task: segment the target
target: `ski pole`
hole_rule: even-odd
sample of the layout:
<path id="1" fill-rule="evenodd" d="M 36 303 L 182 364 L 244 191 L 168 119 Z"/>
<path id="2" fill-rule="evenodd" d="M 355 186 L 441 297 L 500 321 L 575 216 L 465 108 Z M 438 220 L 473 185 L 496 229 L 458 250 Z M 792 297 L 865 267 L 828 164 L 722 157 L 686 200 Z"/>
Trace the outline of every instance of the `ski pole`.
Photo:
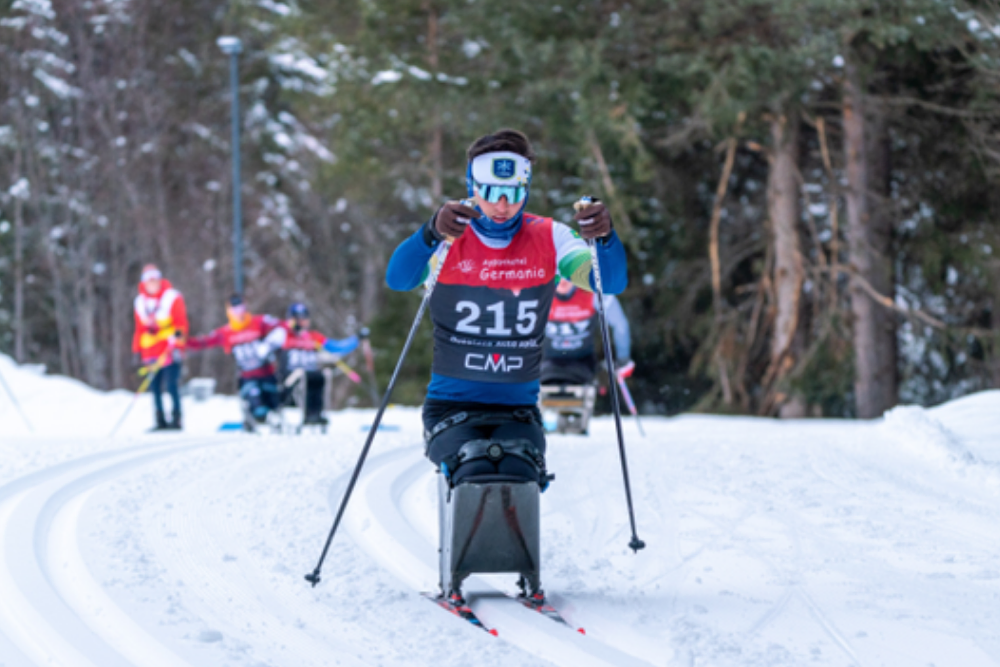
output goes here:
<path id="1" fill-rule="evenodd" d="M 366 326 L 360 330 L 360 335 L 362 342 L 362 349 L 365 359 L 366 365 L 370 380 L 369 389 L 370 389 L 373 406 L 378 405 L 379 401 L 377 387 L 377 382 L 375 374 L 373 355 L 373 351 L 370 342 L 370 331 Z"/>
<path id="2" fill-rule="evenodd" d="M 337 360 L 335 363 L 336 367 L 355 384 L 360 384 L 361 378 L 351 367 L 341 360 Z"/>
<path id="3" fill-rule="evenodd" d="M 610 393 L 615 423 L 628 510 L 632 534 L 631 539 L 628 546 L 635 552 L 645 547 L 645 543 L 637 536 L 636 526 L 627 464 L 618 393 L 616 383 L 610 382 Z M 590 250 L 594 283 L 597 294 L 598 310 L 603 342 L 603 347 L 609 378 L 615 377 L 614 364 L 609 335 L 609 330 L 605 313 L 603 288 L 596 245 L 594 239 L 588 239 L 587 243 Z M 596 200 L 586 195 L 573 205 L 577 211 L 581 211 Z"/>
<path id="4" fill-rule="evenodd" d="M 387 407 L 404 362 L 426 310 L 441 270 L 444 265 L 453 241 L 449 236 L 444 242 L 439 253 L 439 259 L 425 284 L 425 293 L 391 378 L 382 399 L 365 443 L 351 477 L 318 562 L 313 572 L 305 575 L 305 579 L 315 587 L 320 581 L 320 571 L 362 468 L 379 427 L 383 414 Z"/>
<path id="5" fill-rule="evenodd" d="M 34 432 L 33 426 L 24 413 L 19 402 L 2 374 L 0 374 L 0 384 L 3 384 L 4 389 L 22 420 L 28 428 L 30 432 Z"/>
<path id="6" fill-rule="evenodd" d="M 628 388 L 624 377 L 618 375 L 617 379 L 621 392 L 623 398 L 630 412 L 635 418 L 638 429 L 643 438 L 645 434 L 633 399 Z"/>
<path id="7" fill-rule="evenodd" d="M 163 366 L 165 362 L 165 356 L 161 355 L 151 366 L 140 368 L 138 374 L 146 376 L 134 394 L 129 404 L 119 420 L 109 434 L 108 437 L 113 437 L 124 422 L 140 395 L 146 391 L 155 376 Z"/>

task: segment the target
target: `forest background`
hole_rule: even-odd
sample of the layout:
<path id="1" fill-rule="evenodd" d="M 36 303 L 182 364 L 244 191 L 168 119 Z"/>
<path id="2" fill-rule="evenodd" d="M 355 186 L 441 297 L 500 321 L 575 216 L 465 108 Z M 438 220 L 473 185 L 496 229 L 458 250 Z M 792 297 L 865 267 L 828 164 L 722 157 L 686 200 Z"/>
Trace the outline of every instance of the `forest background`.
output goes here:
<path id="1" fill-rule="evenodd" d="M 419 294 L 392 294 L 383 286 L 387 257 L 445 200 L 464 196 L 465 147 L 477 136 L 504 126 L 526 131 L 538 151 L 530 210 L 569 221 L 572 202 L 587 192 L 607 200 L 629 255 L 630 288 L 621 298 L 634 332 L 635 394 L 644 413 L 698 410 L 767 415 L 875 416 L 898 402 L 931 404 L 1000 383 L 1000 6 L 990 0 L 648 0 L 618 1 L 348 0 L 215 2 L 203 0 L 0 0 L 0 351 L 103 388 L 137 386 L 130 364 L 131 306 L 141 265 L 154 261 L 186 296 L 195 333 L 221 325 L 232 282 L 228 61 L 215 44 L 221 34 L 237 35 L 245 42 L 240 64 L 247 298 L 254 310 L 282 315 L 291 299 L 310 303 L 318 329 L 338 338 L 370 324 L 383 387 L 419 302 Z M 399 402 L 418 403 L 429 372 L 430 334 L 425 323 L 397 394 Z M 218 352 L 189 358 L 187 375 L 215 375 L 232 388 L 232 363 Z"/>

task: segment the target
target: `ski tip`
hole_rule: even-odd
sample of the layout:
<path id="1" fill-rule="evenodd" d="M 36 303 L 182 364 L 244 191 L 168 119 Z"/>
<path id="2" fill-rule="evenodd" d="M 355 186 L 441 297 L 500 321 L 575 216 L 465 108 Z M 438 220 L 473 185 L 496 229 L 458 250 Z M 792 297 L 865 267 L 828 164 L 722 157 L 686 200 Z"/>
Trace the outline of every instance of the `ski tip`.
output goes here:
<path id="1" fill-rule="evenodd" d="M 492 628 L 488 630 L 489 634 L 490 634 L 494 636 L 498 636 L 498 632 L 496 629 Z"/>
<path id="2" fill-rule="evenodd" d="M 585 629 L 581 627 L 577 629 L 577 632 L 583 635 L 585 635 L 587 634 Z"/>

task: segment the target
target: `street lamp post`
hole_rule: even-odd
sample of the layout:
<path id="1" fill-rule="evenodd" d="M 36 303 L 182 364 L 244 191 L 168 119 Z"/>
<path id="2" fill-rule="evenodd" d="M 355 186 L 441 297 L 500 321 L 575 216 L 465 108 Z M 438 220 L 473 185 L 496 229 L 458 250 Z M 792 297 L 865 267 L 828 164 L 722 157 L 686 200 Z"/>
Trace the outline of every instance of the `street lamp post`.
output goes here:
<path id="1" fill-rule="evenodd" d="M 224 53 L 230 56 L 231 120 L 232 182 L 233 204 L 233 256 L 235 293 L 243 294 L 242 212 L 241 207 L 240 129 L 239 98 L 239 82 L 238 61 L 239 55 L 242 51 L 242 42 L 238 37 L 224 36 L 217 39 L 217 44 Z"/>

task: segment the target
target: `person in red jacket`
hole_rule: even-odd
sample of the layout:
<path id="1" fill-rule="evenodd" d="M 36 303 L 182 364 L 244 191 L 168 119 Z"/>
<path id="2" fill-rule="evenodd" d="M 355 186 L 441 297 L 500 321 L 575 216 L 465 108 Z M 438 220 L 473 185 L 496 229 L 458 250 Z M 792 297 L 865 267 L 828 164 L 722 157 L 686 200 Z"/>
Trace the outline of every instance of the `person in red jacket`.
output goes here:
<path id="1" fill-rule="evenodd" d="M 240 395 L 253 422 L 265 423 L 269 412 L 279 407 L 279 395 L 273 354 L 283 346 L 287 337 L 287 332 L 279 319 L 269 315 L 255 315 L 249 312 L 241 295 L 237 294 L 231 297 L 227 306 L 228 323 L 207 334 L 191 337 L 188 343 L 189 350 L 198 350 L 221 346 L 227 354 L 232 354 L 239 371 L 239 383 Z M 253 423 L 248 421 L 245 425 L 249 430 L 253 430 Z"/>
<path id="2" fill-rule="evenodd" d="M 132 349 L 136 364 L 146 367 L 147 372 L 156 372 L 149 386 L 154 399 L 156 425 L 153 430 L 180 429 L 182 420 L 178 384 L 181 368 L 182 354 L 189 331 L 189 325 L 183 296 L 162 275 L 159 269 L 153 264 L 147 264 L 143 269 L 134 304 L 135 333 L 133 339 Z M 173 403 L 172 418 L 170 422 L 166 421 L 162 396 L 164 388 L 170 395 Z"/>
<path id="3" fill-rule="evenodd" d="M 303 371 L 305 382 L 305 400 L 303 424 L 327 425 L 327 419 L 322 415 L 325 380 L 319 364 L 319 350 L 338 355 L 347 354 L 355 349 L 359 342 L 357 336 L 353 336 L 339 340 L 328 338 L 318 331 L 310 329 L 310 313 L 305 303 L 295 302 L 288 308 L 288 320 L 284 325 L 288 333 L 283 349 L 285 377 L 297 371 Z"/>

